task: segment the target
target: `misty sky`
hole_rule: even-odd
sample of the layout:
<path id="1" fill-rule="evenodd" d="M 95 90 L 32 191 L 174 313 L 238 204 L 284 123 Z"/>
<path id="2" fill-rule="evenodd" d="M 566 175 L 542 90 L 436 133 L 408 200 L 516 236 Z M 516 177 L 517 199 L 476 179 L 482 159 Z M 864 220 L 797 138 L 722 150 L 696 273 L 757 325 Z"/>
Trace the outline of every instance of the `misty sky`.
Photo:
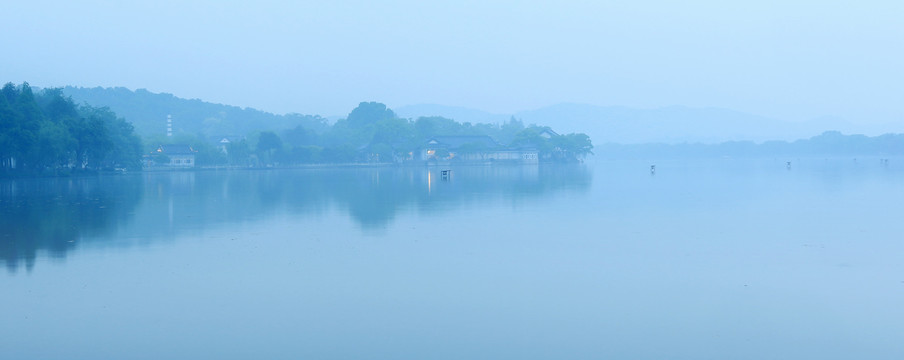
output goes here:
<path id="1" fill-rule="evenodd" d="M 821 1 L 727 1 L 665 2 L 461 1 L 438 3 L 415 1 L 360 2 L 190 1 L 4 1 L 0 26 L 0 80 L 39 86 L 124 86 L 281 113 L 290 112 L 344 116 L 360 101 L 380 101 L 392 106 L 427 103 L 469 107 L 500 113 L 527 110 L 562 102 L 645 107 L 669 106 L 724 107 L 793 121 L 833 115 L 857 123 L 904 122 L 904 1 Z"/>

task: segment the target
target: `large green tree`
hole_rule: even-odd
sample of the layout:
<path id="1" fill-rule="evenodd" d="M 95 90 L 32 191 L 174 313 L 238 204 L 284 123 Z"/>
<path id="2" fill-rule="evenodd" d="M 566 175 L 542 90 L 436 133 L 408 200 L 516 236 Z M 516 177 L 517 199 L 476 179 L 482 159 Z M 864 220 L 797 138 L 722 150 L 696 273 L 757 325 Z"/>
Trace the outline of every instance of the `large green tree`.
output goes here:
<path id="1" fill-rule="evenodd" d="M 348 121 L 350 127 L 355 128 L 363 128 L 367 126 L 373 125 L 382 120 L 397 118 L 395 113 L 384 104 L 376 102 L 361 102 L 357 107 L 350 112 L 346 120 Z"/>
<path id="2" fill-rule="evenodd" d="M 256 149 L 262 161 L 269 163 L 273 161 L 275 152 L 276 152 L 282 149 L 283 145 L 281 138 L 275 133 L 271 131 L 265 131 L 260 133 L 256 147 Z"/>
<path id="3" fill-rule="evenodd" d="M 105 108 L 95 108 L 87 105 L 77 106 L 58 89 L 46 89 L 36 94 L 26 82 L 18 87 L 8 82 L 0 92 L 0 169 L 6 172 L 56 173 L 74 170 L 107 168 L 117 166 L 139 168 L 140 140 L 133 134 L 131 125 Z"/>

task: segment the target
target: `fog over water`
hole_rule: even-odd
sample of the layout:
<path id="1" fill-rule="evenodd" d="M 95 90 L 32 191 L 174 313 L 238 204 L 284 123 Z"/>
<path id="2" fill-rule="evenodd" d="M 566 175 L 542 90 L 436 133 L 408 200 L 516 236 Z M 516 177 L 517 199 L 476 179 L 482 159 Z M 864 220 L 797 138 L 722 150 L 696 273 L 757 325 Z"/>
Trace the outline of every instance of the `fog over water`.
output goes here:
<path id="1" fill-rule="evenodd" d="M 904 360 L 904 101 L 904 1 L 557 1 L 260 1 L 240 3 L 208 0 L 136 2 L 34 0 L 5 2 L 0 9 L 0 269 L 0 359 L 838 359 Z"/>
<path id="2" fill-rule="evenodd" d="M 3 238 L 14 240 L 1 251 L 6 270 L 0 277 L 0 305 L 11 310 L 0 326 L 0 349 L 13 358 L 291 358 L 551 358 L 574 357 L 798 359 L 899 358 L 904 354 L 900 341 L 904 285 L 900 220 L 904 193 L 898 185 L 904 173 L 900 159 L 817 159 L 779 160 L 674 160 L 658 163 L 652 175 L 647 161 L 600 161 L 576 166 L 456 167 L 446 180 L 434 168 L 315 169 L 145 174 L 81 179 L 4 180 L 2 184 Z"/>

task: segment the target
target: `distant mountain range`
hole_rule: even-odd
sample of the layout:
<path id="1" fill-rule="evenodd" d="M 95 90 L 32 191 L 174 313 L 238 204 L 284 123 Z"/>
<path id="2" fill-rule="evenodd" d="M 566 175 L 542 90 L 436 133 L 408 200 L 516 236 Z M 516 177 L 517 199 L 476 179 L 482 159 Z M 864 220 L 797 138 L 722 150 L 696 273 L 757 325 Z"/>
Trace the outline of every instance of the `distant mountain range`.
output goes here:
<path id="1" fill-rule="evenodd" d="M 392 109 L 401 117 L 415 119 L 421 116 L 442 116 L 462 122 L 502 124 L 513 116 L 528 125 L 533 124 L 548 126 L 561 133 L 580 132 L 588 134 L 595 144 L 612 143 L 628 144 L 651 143 L 715 143 L 727 141 L 755 141 L 782 140 L 789 141 L 811 137 L 831 129 L 847 134 L 859 133 L 877 135 L 888 132 L 904 132 L 904 124 L 881 126 L 857 126 L 839 119 L 826 118 L 803 122 L 789 122 L 742 112 L 718 108 L 694 108 L 675 106 L 649 109 L 564 103 L 538 109 L 508 114 L 497 114 L 461 107 L 437 105 L 410 105 Z M 325 129 L 327 121 L 341 118 L 294 114 L 279 115 L 259 110 L 206 102 L 196 99 L 182 99 L 166 93 L 153 93 L 143 89 L 65 87 L 62 91 L 77 103 L 85 102 L 94 106 L 106 106 L 133 124 L 137 133 L 143 137 L 165 135 L 167 115 L 172 115 L 174 131 L 209 136 L 243 135 L 260 130 L 285 130 L 301 125 L 319 131 Z"/>
<path id="2" fill-rule="evenodd" d="M 690 142 L 715 143 L 727 141 L 756 141 L 780 140 L 789 141 L 811 137 L 828 130 L 834 130 L 846 133 L 862 133 L 877 135 L 888 132 L 901 132 L 903 126 L 857 126 L 839 119 L 825 118 L 804 122 L 791 122 L 720 108 L 694 108 L 675 106 L 650 109 L 644 109 L 614 106 L 600 106 L 565 103 L 528 111 L 523 111 L 507 115 L 495 114 L 467 108 L 436 105 L 419 105 L 405 106 L 394 109 L 401 117 L 415 118 L 421 116 L 440 116 L 453 118 L 459 121 L 501 123 L 513 116 L 528 124 L 537 124 L 549 126 L 559 132 L 582 132 L 588 134 L 595 144 L 608 143 L 635 144 L 640 143 L 679 143 Z"/>

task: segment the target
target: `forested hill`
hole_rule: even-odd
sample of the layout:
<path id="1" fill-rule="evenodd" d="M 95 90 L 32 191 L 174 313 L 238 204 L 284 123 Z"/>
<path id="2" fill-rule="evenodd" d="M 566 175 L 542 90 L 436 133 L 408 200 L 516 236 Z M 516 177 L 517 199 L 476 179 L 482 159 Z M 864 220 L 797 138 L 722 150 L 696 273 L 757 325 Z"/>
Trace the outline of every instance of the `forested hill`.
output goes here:
<path id="1" fill-rule="evenodd" d="M 205 102 L 198 99 L 183 99 L 167 93 L 153 93 L 143 89 L 133 91 L 122 87 L 110 88 L 97 87 L 93 88 L 71 87 L 61 88 L 64 94 L 71 97 L 76 103 L 87 103 L 96 106 L 105 106 L 132 123 L 137 134 L 147 138 L 166 134 L 166 123 L 167 115 L 172 115 L 174 132 L 194 135 L 201 134 L 208 136 L 243 136 L 259 130 L 282 129 L 293 128 L 299 125 L 320 132 L 327 127 L 326 119 L 316 116 L 296 114 L 278 115 L 254 109 Z"/>

